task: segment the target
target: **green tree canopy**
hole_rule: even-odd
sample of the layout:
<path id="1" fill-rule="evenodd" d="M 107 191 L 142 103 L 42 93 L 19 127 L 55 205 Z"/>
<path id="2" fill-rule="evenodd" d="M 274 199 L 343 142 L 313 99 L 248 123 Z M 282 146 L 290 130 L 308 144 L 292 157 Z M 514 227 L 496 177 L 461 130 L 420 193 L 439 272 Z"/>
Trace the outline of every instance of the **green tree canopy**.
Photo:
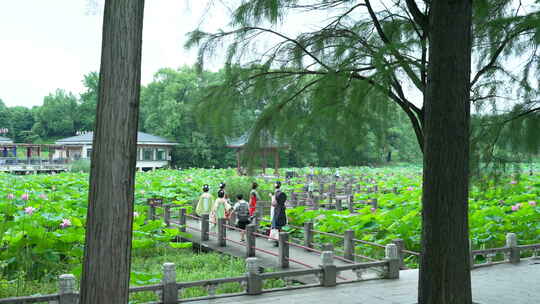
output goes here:
<path id="1" fill-rule="evenodd" d="M 306 0 L 239 0 L 233 11 L 229 27 L 212 34 L 198 29 L 191 33 L 186 47 L 198 47 L 200 63 L 223 47 L 227 47 L 225 77 L 225 82 L 210 91 L 207 108 L 219 109 L 242 100 L 250 100 L 259 104 L 263 111 L 257 123 L 256 131 L 269 128 L 284 136 L 289 136 L 293 127 L 302 129 L 316 121 L 318 126 L 341 126 L 348 131 L 328 138 L 348 143 L 361 143 L 363 130 L 380 128 L 389 113 L 399 109 L 407 116 L 421 148 L 423 144 L 423 121 L 424 117 L 423 98 L 427 80 L 429 30 L 427 22 L 430 11 L 429 1 L 400 0 L 378 2 L 343 0 L 322 1 Z M 485 0 L 473 2 L 473 70 L 471 76 L 471 98 L 478 113 L 497 112 L 514 107 L 517 116 L 526 111 L 538 112 L 539 108 L 536 76 L 539 70 L 537 45 L 540 40 L 540 12 L 534 7 L 524 8 L 519 1 Z M 291 18 L 314 22 L 299 32 L 291 29 Z M 384 136 L 384 132 L 376 132 L 377 136 Z M 308 17 L 314 15 L 325 16 L 321 18 Z"/>
<path id="2" fill-rule="evenodd" d="M 33 129 L 40 137 L 56 137 L 71 136 L 81 127 L 80 114 L 78 111 L 77 97 L 71 93 L 68 93 L 63 90 L 59 89 L 56 92 L 45 97 L 43 105 L 36 110 L 35 117 L 36 122 Z"/>

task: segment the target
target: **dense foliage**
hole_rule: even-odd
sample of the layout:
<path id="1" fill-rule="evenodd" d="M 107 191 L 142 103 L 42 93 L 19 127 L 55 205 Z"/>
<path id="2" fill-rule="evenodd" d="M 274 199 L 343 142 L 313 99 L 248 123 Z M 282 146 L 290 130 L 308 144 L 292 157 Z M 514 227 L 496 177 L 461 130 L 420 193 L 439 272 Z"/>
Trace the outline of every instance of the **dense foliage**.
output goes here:
<path id="1" fill-rule="evenodd" d="M 7 279 L 26 277 L 31 279 L 51 277 L 64 270 L 79 273 L 83 247 L 88 185 L 88 175 L 84 173 L 23 176 L 1 175 L 0 183 L 0 275 Z M 304 221 L 314 220 L 316 230 L 339 233 L 347 229 L 354 229 L 357 238 L 384 244 L 396 238 L 403 238 L 408 249 L 418 251 L 420 244 L 420 217 L 421 176 L 418 168 L 398 168 L 375 169 L 363 168 L 340 168 L 341 175 L 352 174 L 362 177 L 360 183 L 366 185 L 378 185 L 380 189 L 399 189 L 400 193 L 358 193 L 354 201 L 377 198 L 380 206 L 373 211 L 369 206 L 358 204 L 358 214 L 351 214 L 347 211 L 337 212 L 330 210 L 305 210 L 304 206 L 288 210 L 291 224 L 301 226 Z M 540 206 L 536 204 L 540 199 L 540 174 L 502 177 L 505 183 L 480 183 L 473 187 L 470 198 L 470 217 L 471 237 L 474 248 L 503 247 L 506 232 L 515 232 L 521 244 L 540 242 Z M 143 254 L 151 248 L 176 248 L 184 245 L 171 242 L 178 233 L 176 229 L 164 229 L 162 221 L 146 221 L 146 199 L 154 197 L 163 197 L 166 201 L 185 205 L 189 208 L 198 195 L 203 184 L 208 183 L 215 192 L 220 182 L 226 182 L 231 196 L 238 193 L 247 194 L 251 181 L 258 180 L 261 192 L 270 191 L 272 184 L 263 180 L 236 176 L 234 170 L 217 170 L 192 169 L 188 170 L 163 170 L 137 175 L 133 241 L 134 255 Z M 357 252 L 365 255 L 378 256 L 383 253 L 372 248 L 358 245 Z M 299 180 L 293 179 L 291 184 L 284 184 L 285 192 L 298 191 L 303 187 Z M 318 168 L 315 174 L 330 174 L 333 170 Z M 321 237 L 320 242 L 329 241 Z M 141 278 L 139 283 L 148 282 Z M 132 277 L 137 280 L 136 272 Z"/>
<path id="2" fill-rule="evenodd" d="M 233 138 L 241 136 L 253 126 L 261 105 L 252 100 L 246 100 L 239 104 L 230 105 L 222 104 L 219 109 L 204 102 L 208 94 L 208 87 L 213 87 L 223 82 L 225 75 L 224 71 L 214 72 L 205 71 L 199 74 L 195 68 L 186 66 L 178 69 L 163 68 L 156 72 L 153 81 L 142 87 L 139 130 L 167 138 L 179 143 L 173 151 L 173 165 L 184 168 L 188 167 L 223 168 L 236 165 L 235 151 L 226 147 L 226 137 Z M 281 152 L 281 164 L 285 166 L 304 166 L 310 164 L 325 166 L 359 165 L 368 162 L 377 162 L 386 161 L 389 153 L 392 160 L 417 160 L 420 154 L 415 144 L 413 134 L 402 116 L 396 114 L 392 119 L 383 119 L 379 116 L 363 120 L 362 128 L 348 128 L 355 131 L 358 141 L 337 143 L 328 139 L 341 137 L 335 135 L 337 128 L 328 128 L 331 121 L 315 120 L 305 124 L 304 131 L 291 133 L 292 138 L 287 141 L 290 150 Z M 84 76 L 83 84 L 86 90 L 79 96 L 59 89 L 45 97 L 43 105 L 30 109 L 23 107 L 6 107 L 0 99 L 0 128 L 7 128 L 10 132 L 4 135 L 12 138 L 16 142 L 50 143 L 60 138 L 76 135 L 77 131 L 93 131 L 97 98 L 98 74 L 91 73 Z M 341 123 L 343 127 L 356 120 L 350 118 L 344 118 Z M 380 132 L 386 134 L 383 142 L 376 134 Z M 273 166 L 273 158 L 269 156 L 268 165 Z M 313 127 L 326 125 L 323 129 Z M 364 122 L 369 122 L 370 127 L 365 126 Z"/>
<path id="3" fill-rule="evenodd" d="M 404 240 L 407 249 L 420 252 L 421 218 L 421 173 L 419 169 L 365 169 L 360 170 L 365 177 L 363 185 L 371 187 L 377 185 L 380 189 L 393 190 L 396 186 L 400 194 L 393 193 L 393 191 L 357 194 L 354 201 L 378 199 L 378 209 L 373 209 L 371 205 L 357 204 L 355 208 L 361 208 L 357 214 L 351 214 L 347 211 L 337 212 L 333 210 L 307 210 L 301 206 L 289 211 L 291 223 L 296 226 L 302 226 L 305 221 L 314 221 L 315 230 L 343 234 L 346 229 L 354 229 L 356 238 L 382 244 L 387 244 L 398 238 Z M 469 202 L 470 237 L 474 249 L 502 247 L 505 243 L 505 237 L 508 232 L 516 232 L 520 244 L 540 243 L 540 175 L 505 176 L 503 183 L 496 184 L 490 181 L 486 184 L 480 183 L 472 187 Z M 359 245 L 356 252 L 369 256 L 382 256 L 385 252 L 371 246 Z M 319 235 L 320 242 L 336 242 L 337 240 Z M 413 257 L 409 257 L 413 266 L 418 261 Z"/>
<path id="4" fill-rule="evenodd" d="M 365 1 L 339 0 L 325 1 L 301 0 L 246 0 L 227 3 L 226 7 L 230 12 L 230 23 L 216 31 L 206 32 L 204 23 L 192 32 L 186 47 L 198 48 L 200 65 L 213 56 L 220 57 L 226 62 L 224 83 L 210 88 L 207 107 L 219 111 L 243 106 L 246 101 L 257 105 L 262 112 L 254 127 L 253 145 L 259 133 L 269 129 L 292 141 L 303 140 L 326 149 L 328 144 L 365 157 L 362 148 L 368 146 L 371 154 L 389 151 L 395 138 L 404 139 L 403 135 L 390 131 L 392 120 L 406 120 L 410 127 L 400 127 L 409 137 L 414 135 L 421 150 L 424 143 L 425 94 L 427 90 L 430 41 L 438 34 L 428 26 L 432 5 L 430 1 L 399 0 L 391 1 Z M 495 162 L 524 161 L 530 153 L 538 153 L 539 141 L 536 135 L 540 119 L 537 74 L 540 69 L 538 52 L 540 16 L 538 2 L 487 0 L 472 2 L 472 68 L 470 76 L 470 95 L 473 113 L 478 116 L 473 126 L 471 151 L 478 166 Z M 317 142 L 320 133 L 326 141 Z"/>

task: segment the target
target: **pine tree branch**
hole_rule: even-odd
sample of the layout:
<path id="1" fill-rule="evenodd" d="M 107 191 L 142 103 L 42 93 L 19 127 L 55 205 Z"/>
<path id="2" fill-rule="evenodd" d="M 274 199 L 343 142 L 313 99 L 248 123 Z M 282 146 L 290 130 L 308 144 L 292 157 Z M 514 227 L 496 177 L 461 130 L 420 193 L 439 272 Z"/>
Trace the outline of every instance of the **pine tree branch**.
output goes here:
<path id="1" fill-rule="evenodd" d="M 495 51 L 492 56 L 489 62 L 476 73 L 471 82 L 471 88 L 479 80 L 481 76 L 482 76 L 489 71 L 497 68 L 496 63 L 499 57 L 502 53 L 508 44 L 514 39 L 525 32 L 531 30 L 531 28 L 525 28 L 521 30 L 508 35 L 504 41 L 499 46 Z"/>
<path id="2" fill-rule="evenodd" d="M 400 65 L 404 70 L 411 80 L 420 91 L 424 92 L 424 86 L 418 77 L 407 63 L 405 59 L 395 48 L 384 32 L 380 23 L 370 3 L 370 0 L 365 0 L 366 5 L 369 14 L 371 18 L 377 32 L 379 36 L 384 43 L 389 48 L 391 52 L 396 58 L 400 64 Z"/>
<path id="3" fill-rule="evenodd" d="M 419 25 L 423 31 L 423 32 L 428 33 L 429 31 L 429 22 L 428 17 L 421 12 L 418 7 L 415 0 L 406 0 L 407 7 L 413 17 L 414 22 Z"/>
<path id="4" fill-rule="evenodd" d="M 502 126 L 517 119 L 519 119 L 531 114 L 538 112 L 540 113 L 540 107 L 536 107 L 528 110 L 517 115 L 500 122 L 488 124 L 484 124 L 481 126 L 496 126 L 494 125 Z"/>
<path id="5" fill-rule="evenodd" d="M 301 50 L 315 61 L 328 70 L 333 70 L 329 66 L 324 63 L 317 57 L 306 49 L 300 42 L 292 38 L 286 36 L 273 30 L 259 27 L 244 27 L 241 29 L 239 29 L 239 31 L 246 30 L 257 30 L 265 32 L 271 33 L 284 39 L 291 42 L 300 48 Z"/>
<path id="6" fill-rule="evenodd" d="M 397 104 L 401 107 L 408 117 L 412 125 L 421 151 L 423 151 L 423 140 L 422 121 L 423 113 L 419 108 L 416 116 L 411 107 L 417 108 L 411 103 L 406 100 L 403 100 L 398 96 L 388 89 L 376 82 L 372 79 L 358 74 L 354 72 L 351 77 L 365 81 L 386 94 L 388 96 Z"/>

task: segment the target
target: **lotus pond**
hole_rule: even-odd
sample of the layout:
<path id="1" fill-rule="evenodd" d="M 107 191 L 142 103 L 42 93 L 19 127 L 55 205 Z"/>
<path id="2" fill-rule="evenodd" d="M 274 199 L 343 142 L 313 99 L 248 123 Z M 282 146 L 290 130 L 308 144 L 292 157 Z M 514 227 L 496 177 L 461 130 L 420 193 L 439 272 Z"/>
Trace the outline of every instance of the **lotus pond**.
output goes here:
<path id="1" fill-rule="evenodd" d="M 60 273 L 80 273 L 83 250 L 88 187 L 88 173 L 64 173 L 53 175 L 39 175 L 17 176 L 0 174 L 0 284 L 7 294 L 0 293 L 0 297 L 36 293 L 38 289 L 28 288 L 4 288 L 22 282 L 42 282 L 44 287 Z M 421 169 L 417 167 L 381 168 L 340 168 L 340 174 L 364 175 L 360 183 L 376 185 L 381 189 L 399 189 L 399 193 L 386 193 L 356 194 L 356 200 L 378 198 L 378 209 L 359 204 L 358 214 L 351 214 L 347 211 L 323 210 L 306 210 L 304 206 L 288 210 L 291 225 L 301 226 L 305 221 L 314 221 L 315 229 L 320 231 L 342 233 L 347 229 L 354 229 L 357 238 L 384 244 L 396 238 L 403 239 L 408 250 L 420 251 L 421 211 Z M 131 278 L 134 285 L 154 283 L 160 276 L 159 271 L 164 256 L 173 261 L 182 258 L 207 259 L 186 249 L 176 249 L 178 243 L 171 243 L 177 232 L 172 229 L 164 229 L 162 221 L 146 221 L 146 199 L 160 196 L 169 202 L 189 206 L 197 197 L 203 184 L 208 183 L 215 190 L 220 182 L 225 181 L 230 194 L 242 193 L 247 194 L 254 178 L 237 176 L 233 169 L 190 169 L 185 170 L 163 170 L 137 174 L 133 242 L 134 265 Z M 540 207 L 537 203 L 540 199 L 540 173 L 503 176 L 497 184 L 489 182 L 473 185 L 470 196 L 470 232 L 474 248 L 503 247 L 507 231 L 516 233 L 520 244 L 540 243 Z M 244 273 L 243 262 L 232 259 L 225 270 L 201 270 L 208 279 L 215 272 L 226 276 Z M 291 185 L 284 186 L 284 191 L 289 192 L 302 188 L 301 180 L 293 178 Z M 271 183 L 257 178 L 261 191 L 271 190 Z M 368 248 L 357 248 L 359 252 L 366 255 L 377 255 Z M 315 174 L 331 173 L 330 169 L 317 168 Z M 149 266 L 146 261 L 155 261 L 154 266 Z M 414 267 L 415 261 L 410 260 L 408 265 Z"/>

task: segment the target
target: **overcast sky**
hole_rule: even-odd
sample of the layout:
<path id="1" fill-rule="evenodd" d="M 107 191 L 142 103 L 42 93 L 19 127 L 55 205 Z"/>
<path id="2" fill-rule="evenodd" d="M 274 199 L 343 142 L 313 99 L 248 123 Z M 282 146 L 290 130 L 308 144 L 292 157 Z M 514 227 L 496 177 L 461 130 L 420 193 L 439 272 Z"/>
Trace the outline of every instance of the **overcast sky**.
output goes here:
<path id="1" fill-rule="evenodd" d="M 7 106 L 20 105 L 30 107 L 43 104 L 43 97 L 59 88 L 78 94 L 83 90 L 82 81 L 83 75 L 99 69 L 101 46 L 102 14 L 88 14 L 88 0 L 0 0 L 0 97 Z M 142 84 L 150 82 L 155 72 L 162 67 L 178 67 L 184 64 L 191 64 L 195 62 L 196 52 L 184 50 L 185 33 L 196 28 L 205 12 L 206 0 L 191 1 L 183 0 L 147 0 L 145 6 L 142 64 Z M 215 12 L 206 19 L 207 29 L 215 29 L 225 24 L 227 20 L 224 13 Z"/>
<path id="2" fill-rule="evenodd" d="M 89 12 L 89 3 L 97 3 L 102 6 L 104 0 L 0 0 L 0 98 L 9 106 L 20 105 L 30 107 L 42 104 L 44 97 L 59 88 L 78 94 L 83 91 L 82 80 L 84 75 L 90 72 L 99 70 L 101 46 L 102 15 L 99 11 L 93 14 Z M 225 27 L 229 19 L 226 9 L 222 6 L 218 6 L 208 12 L 207 5 L 208 0 L 146 0 L 144 22 L 142 62 L 142 83 L 146 84 L 151 81 L 154 73 L 160 68 L 167 67 L 176 68 L 185 64 L 192 65 L 196 58 L 195 50 L 187 51 L 183 48 L 186 38 L 186 33 L 197 28 L 204 18 L 203 30 L 212 31 Z M 316 15 L 311 12 L 307 15 L 298 15 L 287 19 L 287 23 L 277 29 L 293 36 L 299 32 L 312 29 L 320 23 L 316 20 L 325 20 L 329 15 Z M 205 61 L 205 68 L 218 69 L 222 62 L 218 59 L 213 62 Z M 532 9 L 534 0 L 522 0 L 522 12 Z M 418 92 L 414 92 L 418 103 L 422 100 Z M 270 42 L 263 40 L 263 45 Z M 224 2 L 213 0 L 218 4 Z"/>

